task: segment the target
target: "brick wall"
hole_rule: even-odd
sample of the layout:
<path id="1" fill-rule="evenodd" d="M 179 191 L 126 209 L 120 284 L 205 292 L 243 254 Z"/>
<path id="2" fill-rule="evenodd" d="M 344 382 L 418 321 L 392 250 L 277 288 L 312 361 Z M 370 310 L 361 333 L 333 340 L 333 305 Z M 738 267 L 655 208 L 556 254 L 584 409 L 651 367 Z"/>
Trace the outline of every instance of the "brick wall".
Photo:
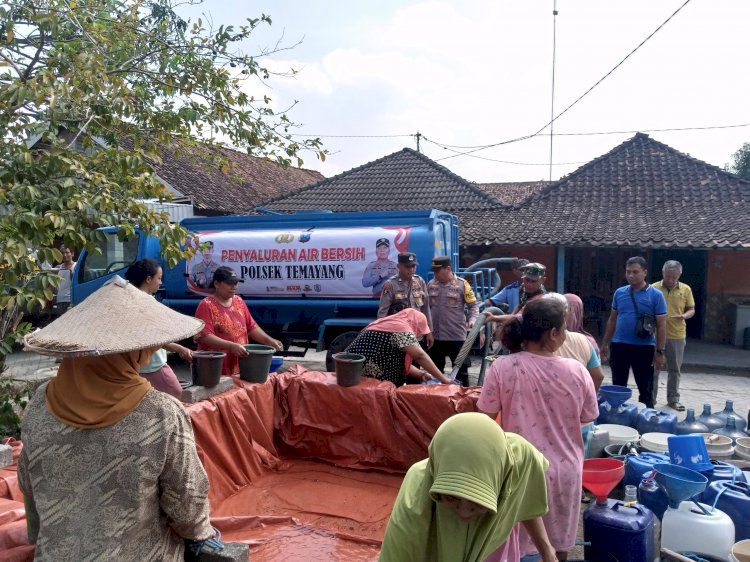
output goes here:
<path id="1" fill-rule="evenodd" d="M 731 320 L 733 310 L 732 303 L 750 299 L 750 251 L 745 250 L 735 251 L 716 250 L 708 252 L 707 259 L 706 285 L 708 294 L 704 324 L 704 340 L 713 342 L 728 343 Z"/>

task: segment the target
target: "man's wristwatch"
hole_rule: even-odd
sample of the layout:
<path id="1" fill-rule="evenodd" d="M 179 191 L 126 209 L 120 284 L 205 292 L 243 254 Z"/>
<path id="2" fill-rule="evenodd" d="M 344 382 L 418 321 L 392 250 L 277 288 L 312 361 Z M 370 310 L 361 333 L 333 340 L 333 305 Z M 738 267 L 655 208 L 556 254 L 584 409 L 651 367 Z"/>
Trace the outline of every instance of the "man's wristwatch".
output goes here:
<path id="1" fill-rule="evenodd" d="M 658 349 L 657 348 L 656 353 L 660 354 L 664 354 L 665 353 L 665 349 Z"/>

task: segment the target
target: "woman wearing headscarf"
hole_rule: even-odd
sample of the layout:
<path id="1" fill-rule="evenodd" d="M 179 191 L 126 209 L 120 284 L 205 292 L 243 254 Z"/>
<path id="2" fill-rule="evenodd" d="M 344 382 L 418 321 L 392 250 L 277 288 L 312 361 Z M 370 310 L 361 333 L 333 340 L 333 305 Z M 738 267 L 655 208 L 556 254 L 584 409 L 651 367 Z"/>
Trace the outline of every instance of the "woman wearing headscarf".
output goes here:
<path id="1" fill-rule="evenodd" d="M 590 335 L 577 329 L 581 327 L 580 318 L 580 312 L 583 308 L 576 310 L 569 305 L 577 299 L 580 304 L 578 296 L 570 294 L 575 298 L 571 300 L 568 296 L 553 292 L 545 293 L 543 298 L 554 299 L 561 303 L 565 309 L 566 337 L 561 346 L 556 350 L 555 354 L 561 357 L 565 357 L 579 361 L 589 372 L 597 392 L 604 379 L 604 375 L 596 343 Z"/>
<path id="2" fill-rule="evenodd" d="M 239 373 L 239 358 L 248 356 L 249 351 L 243 346 L 251 341 L 272 347 L 278 351 L 283 349 L 282 343 L 268 335 L 252 317 L 243 299 L 236 294 L 239 279 L 232 268 L 221 265 L 214 273 L 210 286 L 215 290 L 214 294 L 203 299 L 199 304 L 195 316 L 206 324 L 203 329 L 195 338 L 199 350 L 222 351 L 226 352 L 221 375 L 234 375 Z"/>
<path id="3" fill-rule="evenodd" d="M 192 362 L 192 351 L 177 343 L 169 343 L 154 352 L 148 363 L 140 367 L 139 371 L 141 375 L 149 381 L 154 388 L 180 399 L 183 390 L 179 380 L 167 361 L 167 350 L 178 353 L 183 360 Z M 155 260 L 147 258 L 131 264 L 124 277 L 140 290 L 152 296 L 157 292 L 161 284 L 163 273 L 161 265 Z"/>
<path id="4" fill-rule="evenodd" d="M 600 355 L 600 350 L 595 338 L 590 333 L 585 331 L 583 327 L 585 314 L 583 303 L 579 296 L 567 292 L 564 296 L 568 303 L 568 313 L 566 319 L 566 327 L 569 332 L 575 332 L 583 334 L 591 343 L 597 355 Z"/>
<path id="5" fill-rule="evenodd" d="M 190 540 L 190 550 L 221 547 L 209 522 L 208 480 L 197 454 L 190 418 L 178 400 L 154 389 L 138 372 L 156 349 L 169 342 L 189 337 L 201 329 L 202 322 L 171 310 L 117 276 L 80 304 L 40 331 L 28 335 L 25 340 L 27 350 L 64 357 L 55 378 L 35 391 L 22 420 L 23 449 L 18 468 L 19 484 L 24 495 L 29 541 L 36 545 L 36 561 L 87 560 L 153 560 L 177 562 L 184 558 L 184 539 Z"/>
<path id="6" fill-rule="evenodd" d="M 560 357 L 555 354 L 566 339 L 565 307 L 555 299 L 541 298 L 528 302 L 524 307 L 522 321 L 516 318 L 504 325 L 503 342 L 509 350 L 521 350 L 495 360 L 484 383 L 477 407 L 495 420 L 499 413 L 502 427 L 525 438 L 551 462 L 546 476 L 548 495 L 549 511 L 543 520 L 559 560 L 567 559 L 567 551 L 574 546 L 578 524 L 584 450 L 581 426 L 592 421 L 599 415 L 593 381 L 583 365 L 576 360 Z M 534 549 L 523 536 L 523 554 L 533 554 Z"/>
<path id="7" fill-rule="evenodd" d="M 516 562 L 520 559 L 517 523 L 522 522 L 534 540 L 545 562 L 554 562 L 555 554 L 540 517 L 547 511 L 545 481 L 546 459 L 522 437 L 504 431 L 493 421 L 480 413 L 463 413 L 452 416 L 438 428 L 428 448 L 428 458 L 413 465 L 406 474 L 395 503 L 384 538 L 380 556 L 380 562 L 482 562 L 486 560 Z"/>
<path id="8" fill-rule="evenodd" d="M 346 349 L 347 353 L 362 354 L 365 358 L 362 375 L 385 381 L 389 381 L 398 386 L 405 384 L 407 376 L 416 382 L 437 379 L 444 384 L 451 384 L 453 381 L 444 375 L 435 365 L 427 353 L 419 346 L 419 338 L 429 334 L 430 330 L 426 316 L 416 309 L 406 308 L 394 314 L 376 320 L 364 328 Z M 418 362 L 423 371 L 411 364 L 413 360 Z"/>

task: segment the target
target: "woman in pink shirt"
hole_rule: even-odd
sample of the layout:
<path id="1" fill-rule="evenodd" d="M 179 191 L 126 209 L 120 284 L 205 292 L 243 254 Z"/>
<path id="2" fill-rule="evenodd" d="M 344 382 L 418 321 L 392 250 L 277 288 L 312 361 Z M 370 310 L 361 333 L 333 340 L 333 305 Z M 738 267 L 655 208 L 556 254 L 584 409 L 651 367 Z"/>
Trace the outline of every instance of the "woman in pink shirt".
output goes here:
<path id="1" fill-rule="evenodd" d="M 510 349 L 523 349 L 519 352 L 500 357 L 494 362 L 482 389 L 478 404 L 479 409 L 494 419 L 500 414 L 500 423 L 504 430 L 519 434 L 535 446 L 551 462 L 546 477 L 547 482 L 549 511 L 543 519 L 550 541 L 555 548 L 559 560 L 566 560 L 568 551 L 574 546 L 578 521 L 582 472 L 584 454 L 581 426 L 594 420 L 599 414 L 593 382 L 589 374 L 579 362 L 553 355 L 566 338 L 565 309 L 561 303 L 548 299 L 537 299 L 526 303 L 522 320 L 513 317 L 503 328 L 503 343 Z M 534 553 L 534 546 L 522 536 L 521 547 L 525 554 Z"/>

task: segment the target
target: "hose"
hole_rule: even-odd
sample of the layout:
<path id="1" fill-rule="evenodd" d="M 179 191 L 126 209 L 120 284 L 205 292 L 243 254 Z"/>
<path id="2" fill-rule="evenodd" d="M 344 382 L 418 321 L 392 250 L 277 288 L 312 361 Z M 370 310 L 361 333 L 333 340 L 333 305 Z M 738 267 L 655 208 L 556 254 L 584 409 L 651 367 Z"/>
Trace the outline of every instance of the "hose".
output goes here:
<path id="1" fill-rule="evenodd" d="M 466 339 L 453 363 L 453 368 L 450 376 L 454 380 L 459 369 L 469 354 L 477 337 L 484 328 L 485 331 L 485 342 L 481 353 L 482 361 L 478 381 L 478 387 L 483 385 L 487 362 L 487 356 L 491 343 L 492 328 L 485 313 L 480 314 L 471 330 L 469 332 Z M 503 311 L 495 307 L 488 307 L 484 311 L 495 315 L 504 314 Z"/>
<path id="2" fill-rule="evenodd" d="M 496 269 L 494 277 L 495 279 L 493 290 L 491 295 L 493 295 L 499 291 L 501 287 L 501 280 L 497 270 L 497 266 L 507 263 L 511 265 L 518 260 L 518 258 L 512 257 L 505 257 L 503 258 L 488 258 L 474 263 L 461 271 L 461 273 L 469 273 L 482 268 L 489 267 L 495 267 Z"/>

